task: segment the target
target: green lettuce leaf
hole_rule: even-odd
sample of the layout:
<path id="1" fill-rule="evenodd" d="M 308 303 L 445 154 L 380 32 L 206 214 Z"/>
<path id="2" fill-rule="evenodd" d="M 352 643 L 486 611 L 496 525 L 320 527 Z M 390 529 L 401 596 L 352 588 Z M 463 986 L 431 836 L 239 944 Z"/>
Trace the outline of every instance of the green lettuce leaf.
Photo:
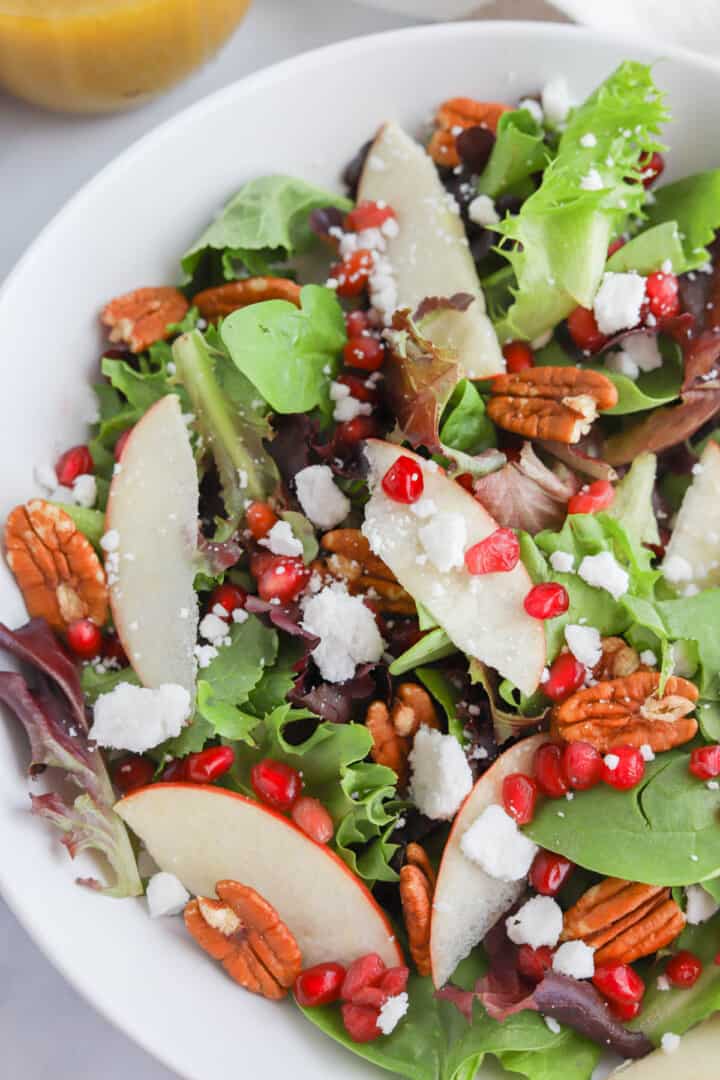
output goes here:
<path id="1" fill-rule="evenodd" d="M 420 667 L 415 670 L 416 675 L 431 695 L 438 701 L 446 715 L 449 733 L 453 735 L 464 746 L 465 740 L 462 721 L 457 714 L 457 707 L 462 697 L 461 693 L 455 684 L 440 670 L 429 667 Z"/>
<path id="2" fill-rule="evenodd" d="M 390 665 L 390 673 L 394 676 L 402 675 L 420 665 L 429 664 L 437 660 L 443 659 L 457 652 L 458 650 L 446 633 L 440 626 L 426 634 Z"/>
<path id="3" fill-rule="evenodd" d="M 720 698 L 720 589 L 708 589 L 694 596 L 658 602 L 657 609 L 667 628 L 668 634 L 672 639 L 686 639 L 696 643 L 700 668 L 699 688 L 703 697 L 716 700 Z"/>
<path id="4" fill-rule="evenodd" d="M 81 687 L 88 703 L 92 706 L 100 695 L 111 692 L 118 684 L 127 683 L 134 685 L 140 685 L 140 681 L 134 671 L 129 667 L 99 673 L 90 663 L 81 668 L 80 677 Z"/>
<path id="5" fill-rule="evenodd" d="M 713 241 L 716 230 L 720 227 L 720 168 L 690 176 L 655 190 L 653 201 L 647 209 L 647 216 L 650 224 L 655 225 L 662 223 L 673 222 L 677 223 L 685 258 L 678 266 L 675 261 L 676 256 L 668 253 L 673 263 L 673 271 L 677 274 L 700 267 L 708 261 L 707 246 Z"/>
<path id="6" fill-rule="evenodd" d="M 615 488 L 614 500 L 607 512 L 609 516 L 617 520 L 635 544 L 659 544 L 660 538 L 652 502 L 656 476 L 657 460 L 655 454 L 645 453 L 635 459 L 631 467 Z"/>
<path id="7" fill-rule="evenodd" d="M 210 727 L 210 734 L 230 740 L 246 742 L 250 745 L 255 745 L 251 732 L 257 726 L 258 717 L 221 698 L 215 696 L 211 684 L 200 678 L 197 684 L 197 711 L 202 721 L 200 730 L 207 730 L 206 725 Z"/>
<path id="8" fill-rule="evenodd" d="M 76 527 L 92 544 L 98 550 L 100 541 L 106 530 L 105 525 L 105 515 L 101 510 L 82 507 L 74 504 L 56 503 L 72 520 Z"/>
<path id="9" fill-rule="evenodd" d="M 486 414 L 484 400 L 474 383 L 468 380 L 461 380 L 456 386 L 444 411 L 440 431 L 440 440 L 445 447 L 472 455 L 478 454 L 487 449 L 496 445 L 496 428 Z"/>
<path id="10" fill-rule="evenodd" d="M 670 260 L 674 273 L 683 273 L 686 261 L 678 226 L 675 221 L 668 221 L 651 227 L 635 236 L 613 254 L 607 262 L 606 269 L 613 272 L 624 272 L 635 271 L 643 275 L 648 275 L 660 270 L 665 260 Z"/>
<path id="11" fill-rule="evenodd" d="M 243 704 L 260 681 L 266 669 L 271 669 L 278 652 L 278 636 L 276 631 L 264 625 L 257 616 L 251 615 L 242 623 L 231 625 L 229 633 L 232 642 L 219 648 L 216 656 L 201 672 L 201 679 L 207 686 L 214 699 L 236 705 Z"/>
<path id="12" fill-rule="evenodd" d="M 528 110 L 523 109 L 504 113 L 497 126 L 496 140 L 487 164 L 477 183 L 478 193 L 487 195 L 494 199 L 507 190 L 544 169 L 550 156 L 544 141 L 544 132 Z"/>

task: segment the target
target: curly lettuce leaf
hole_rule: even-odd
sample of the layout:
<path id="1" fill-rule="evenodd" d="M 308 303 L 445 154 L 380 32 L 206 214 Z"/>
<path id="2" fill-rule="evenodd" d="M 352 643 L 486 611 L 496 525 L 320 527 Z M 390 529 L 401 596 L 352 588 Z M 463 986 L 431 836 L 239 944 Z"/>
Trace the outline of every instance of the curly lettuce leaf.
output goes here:
<path id="1" fill-rule="evenodd" d="M 608 512 L 609 516 L 617 520 L 636 544 L 647 544 L 656 545 L 660 543 L 659 532 L 653 506 L 653 498 L 658 460 L 654 454 L 644 453 L 635 459 L 631 467 L 615 488 L 615 495 Z"/>
<path id="2" fill-rule="evenodd" d="M 534 174 L 544 169 L 550 157 L 549 151 L 544 142 L 544 131 L 528 110 L 522 109 L 504 113 L 498 122 L 496 138 L 489 160 L 477 183 L 477 191 L 494 199 L 504 192 L 527 180 Z"/>
<path id="3" fill-rule="evenodd" d="M 720 168 L 689 176 L 655 190 L 652 204 L 646 208 L 649 225 L 659 225 L 671 222 L 676 223 L 685 259 L 676 263 L 676 256 L 669 252 L 667 256 L 672 260 L 674 274 L 678 274 L 701 267 L 708 261 L 707 247 L 711 244 L 720 225 Z"/>
<path id="4" fill-rule="evenodd" d="M 675 274 L 683 273 L 687 266 L 679 229 L 676 221 L 668 221 L 652 226 L 635 236 L 614 253 L 607 261 L 606 270 L 613 272 L 628 272 L 633 270 L 642 275 L 648 275 L 660 270 L 664 263 L 669 260 Z"/>
<path id="5" fill-rule="evenodd" d="M 121 683 L 128 683 L 134 685 L 140 685 L 140 681 L 132 668 L 128 667 L 100 672 L 91 664 L 87 664 L 82 669 L 80 679 L 83 692 L 88 704 L 94 705 L 98 697 L 111 691 Z"/>
<path id="6" fill-rule="evenodd" d="M 547 166 L 539 189 L 525 201 L 518 215 L 506 217 L 497 228 L 503 237 L 501 248 L 512 267 L 517 283 L 514 302 L 496 328 L 500 339 L 533 339 L 554 327 L 577 306 L 591 307 L 605 267 L 608 242 L 621 231 L 629 215 L 641 215 L 646 194 L 640 179 L 639 157 L 662 147 L 655 137 L 668 114 L 647 65 L 626 61 L 572 114 L 560 141 L 556 158 Z M 591 146 L 584 146 L 580 139 L 587 134 L 595 136 Z M 594 181 L 599 177 L 603 187 L 596 189 Z"/>

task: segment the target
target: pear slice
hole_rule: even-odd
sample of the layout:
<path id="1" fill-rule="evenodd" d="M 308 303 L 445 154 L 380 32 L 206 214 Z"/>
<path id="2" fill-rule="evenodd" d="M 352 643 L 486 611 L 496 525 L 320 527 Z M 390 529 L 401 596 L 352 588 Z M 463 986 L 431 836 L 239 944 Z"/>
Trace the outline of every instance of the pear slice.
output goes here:
<path id="1" fill-rule="evenodd" d="M 111 483 L 106 514 L 106 545 L 112 546 L 106 557 L 112 612 L 117 632 L 132 666 L 144 686 L 154 688 L 169 682 L 183 686 L 194 697 L 195 672 L 194 649 L 197 640 L 198 608 L 194 587 L 199 498 L 197 471 L 178 396 L 169 394 L 153 405 L 132 430 Z"/>
<path id="2" fill-rule="evenodd" d="M 248 798 L 220 788 L 193 784 L 155 784 L 132 793 L 115 805 L 116 812 L 141 839 L 160 869 L 175 874 L 192 894 L 215 897 L 215 884 L 222 879 L 236 880 L 255 889 L 272 904 L 297 939 L 305 968 L 326 960 L 347 964 L 369 952 L 377 952 L 389 967 L 403 963 L 403 956 L 388 920 L 368 889 L 330 849 L 313 841 L 288 819 Z"/>
<path id="3" fill-rule="evenodd" d="M 365 450 L 371 466 L 371 498 L 366 506 L 363 530 L 373 550 L 390 568 L 401 585 L 430 612 L 458 649 L 493 668 L 528 695 L 537 688 L 544 667 L 546 654 L 543 624 L 525 613 L 523 600 L 533 585 L 522 562 L 509 572 L 472 576 L 463 568 L 440 572 L 427 556 L 419 532 L 436 513 L 460 515 L 465 522 L 466 550 L 498 529 L 497 523 L 477 500 L 435 466 L 407 450 L 379 440 L 368 440 Z M 380 481 L 400 455 L 412 458 L 423 473 L 425 506 L 434 504 L 432 517 L 421 518 L 412 507 L 393 501 L 384 494 Z"/>
<path id="4" fill-rule="evenodd" d="M 504 778 L 517 771 L 531 775 L 534 755 L 539 747 L 548 740 L 548 736 L 541 734 L 526 739 L 504 752 L 477 782 L 457 814 L 442 857 L 434 897 L 431 927 L 430 950 L 433 980 L 436 987 L 441 987 L 451 978 L 457 966 L 484 937 L 489 930 L 522 894 L 526 888 L 526 881 L 502 882 L 490 876 L 461 852 L 460 843 L 462 837 L 484 810 L 491 805 L 502 805 L 502 789 Z"/>
<path id="5" fill-rule="evenodd" d="M 689 585 L 700 590 L 720 586 L 720 446 L 711 439 L 707 445 L 701 457 L 698 470 L 683 499 L 663 562 L 663 570 L 668 569 L 668 579 L 684 588 Z M 683 560 L 687 567 L 680 565 L 681 572 L 677 573 L 676 559 Z"/>
<path id="6" fill-rule="evenodd" d="M 715 1080 L 717 1073 L 717 1049 L 720 1038 L 720 1014 L 716 1014 L 683 1035 L 679 1047 L 675 1051 L 667 1053 L 658 1049 L 644 1058 L 612 1073 L 609 1080 L 678 1080 L 682 1077 L 691 1077 L 695 1080 Z M 668 1030 L 672 1031 L 672 1019 L 668 1017 Z"/>
<path id="7" fill-rule="evenodd" d="M 434 314 L 423 326 L 423 331 L 435 344 L 455 351 L 467 377 L 480 379 L 505 371 L 505 364 L 492 323 L 487 316 L 484 298 L 461 218 L 450 196 L 443 187 L 434 164 L 425 151 L 396 124 L 389 121 L 381 128 L 368 154 L 358 188 L 358 201 L 384 201 L 395 210 L 399 227 L 397 236 L 387 239 L 386 253 L 393 271 L 398 291 L 398 306 L 415 310 L 423 299 L 430 296 L 449 297 L 457 293 L 467 293 L 475 298 L 465 312 L 447 310 Z"/>

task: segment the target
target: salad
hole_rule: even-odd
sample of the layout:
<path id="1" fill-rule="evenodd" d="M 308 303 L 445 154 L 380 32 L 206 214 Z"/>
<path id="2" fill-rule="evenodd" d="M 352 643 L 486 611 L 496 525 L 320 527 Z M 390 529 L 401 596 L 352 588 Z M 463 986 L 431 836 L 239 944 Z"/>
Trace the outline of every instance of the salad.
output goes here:
<path id="1" fill-rule="evenodd" d="M 471 1080 L 486 1056 L 529 1080 L 588 1080 L 606 1051 L 617 1061 L 683 1051 L 682 1036 L 720 1006 L 720 170 L 664 182 L 666 105 L 648 66 L 626 61 L 581 104 L 559 78 L 520 102 L 443 101 L 422 141 L 386 122 L 343 171 L 344 195 L 279 174 L 249 180 L 181 258 L 181 285 L 143 287 L 109 301 L 100 315 L 108 336 L 95 389 L 99 412 L 88 442 L 35 469 L 41 491 L 6 519 L 5 552 L 31 618 L 14 631 L 0 624 L 0 646 L 22 669 L 0 673 L 0 699 L 28 733 L 33 778 L 48 771 L 49 786 L 30 798 L 70 853 L 101 853 L 108 875 L 79 882 L 110 897 L 145 897 L 151 917 L 182 915 L 199 963 L 218 964 L 239 987 L 274 1001 L 289 997 L 320 1030 L 377 1066 L 414 1080 Z"/>

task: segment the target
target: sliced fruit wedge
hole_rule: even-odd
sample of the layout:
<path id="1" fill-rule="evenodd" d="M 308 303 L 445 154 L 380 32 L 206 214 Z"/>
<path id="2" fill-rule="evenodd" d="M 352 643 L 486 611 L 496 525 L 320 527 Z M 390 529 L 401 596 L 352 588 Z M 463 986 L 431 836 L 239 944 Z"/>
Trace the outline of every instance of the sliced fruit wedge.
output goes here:
<path id="1" fill-rule="evenodd" d="M 484 810 L 493 804 L 502 805 L 502 785 L 506 776 L 518 772 L 532 775 L 533 758 L 538 748 L 549 739 L 542 734 L 528 738 L 504 752 L 487 772 L 478 780 L 456 817 L 442 857 L 434 896 L 430 944 L 432 975 L 435 986 L 440 988 L 450 979 L 457 966 L 484 937 L 489 930 L 522 894 L 526 887 L 526 881 L 504 882 L 490 876 L 461 852 L 460 843 L 462 837 Z"/>
<path id="2" fill-rule="evenodd" d="M 357 200 L 384 201 L 395 210 L 399 227 L 397 235 L 387 240 L 387 253 L 397 285 L 399 306 L 415 310 L 424 297 L 446 297 L 466 292 L 475 298 L 465 312 L 447 310 L 437 313 L 423 325 L 423 331 L 437 345 L 454 349 L 468 378 L 484 378 L 506 370 L 493 326 L 486 314 L 485 302 L 461 218 L 441 182 L 434 164 L 424 150 L 395 123 L 386 123 L 380 130 L 369 152 L 359 185 Z"/>
<path id="3" fill-rule="evenodd" d="M 492 667 L 529 695 L 537 688 L 545 662 L 546 652 L 543 625 L 525 612 L 522 602 L 533 585 L 525 568 L 521 562 L 510 572 L 470 575 L 464 567 L 441 573 L 427 556 L 419 533 L 437 514 L 459 516 L 464 520 L 467 549 L 499 528 L 497 523 L 477 500 L 435 466 L 407 450 L 379 440 L 368 440 L 365 451 L 370 462 L 372 497 L 366 506 L 363 530 L 373 550 L 391 569 L 402 586 L 430 612 L 458 649 Z M 400 456 L 411 457 L 423 473 L 425 506 L 434 506 L 430 517 L 419 516 L 412 507 L 393 501 L 384 494 L 379 481 Z"/>
<path id="4" fill-rule="evenodd" d="M 154 688 L 166 683 L 177 683 L 194 695 L 195 672 L 194 649 L 197 637 L 198 607 L 193 586 L 198 523 L 198 488 L 197 471 L 178 396 L 168 395 L 152 406 L 132 430 L 110 486 L 106 517 L 107 564 L 111 604 L 116 630 L 132 666 L 144 686 Z"/>
<path id="5" fill-rule="evenodd" d="M 683 588 L 689 585 L 701 590 L 720 585 L 720 446 L 711 439 L 704 450 L 692 482 L 685 495 L 677 516 L 676 524 L 667 547 L 662 567 L 668 574 L 669 579 Z"/>
<path id="6" fill-rule="evenodd" d="M 665 1052 L 660 1049 L 612 1075 L 611 1080 L 617 1076 L 617 1080 L 677 1080 L 681 1077 L 692 1077 L 696 1080 L 711 1080 L 716 1074 L 716 1062 L 718 1042 L 720 1038 L 720 1014 L 693 1028 L 682 1036 L 679 1046 L 673 1052 Z M 668 1009 L 670 1014 L 668 1018 L 668 1030 L 672 1032 L 672 1015 Z M 637 1022 L 641 1025 L 642 1015 Z"/>
<path id="7" fill-rule="evenodd" d="M 192 894 L 214 898 L 216 881 L 230 879 L 252 887 L 274 906 L 299 943 L 305 968 L 324 961 L 336 961 L 346 965 L 368 952 L 377 952 L 389 967 L 404 962 L 389 921 L 367 888 L 331 850 L 310 840 L 300 829 L 281 815 L 245 797 L 223 789 L 192 784 L 157 784 L 134 792 L 116 805 L 116 812 L 141 839 L 160 868 L 176 875 Z"/>

